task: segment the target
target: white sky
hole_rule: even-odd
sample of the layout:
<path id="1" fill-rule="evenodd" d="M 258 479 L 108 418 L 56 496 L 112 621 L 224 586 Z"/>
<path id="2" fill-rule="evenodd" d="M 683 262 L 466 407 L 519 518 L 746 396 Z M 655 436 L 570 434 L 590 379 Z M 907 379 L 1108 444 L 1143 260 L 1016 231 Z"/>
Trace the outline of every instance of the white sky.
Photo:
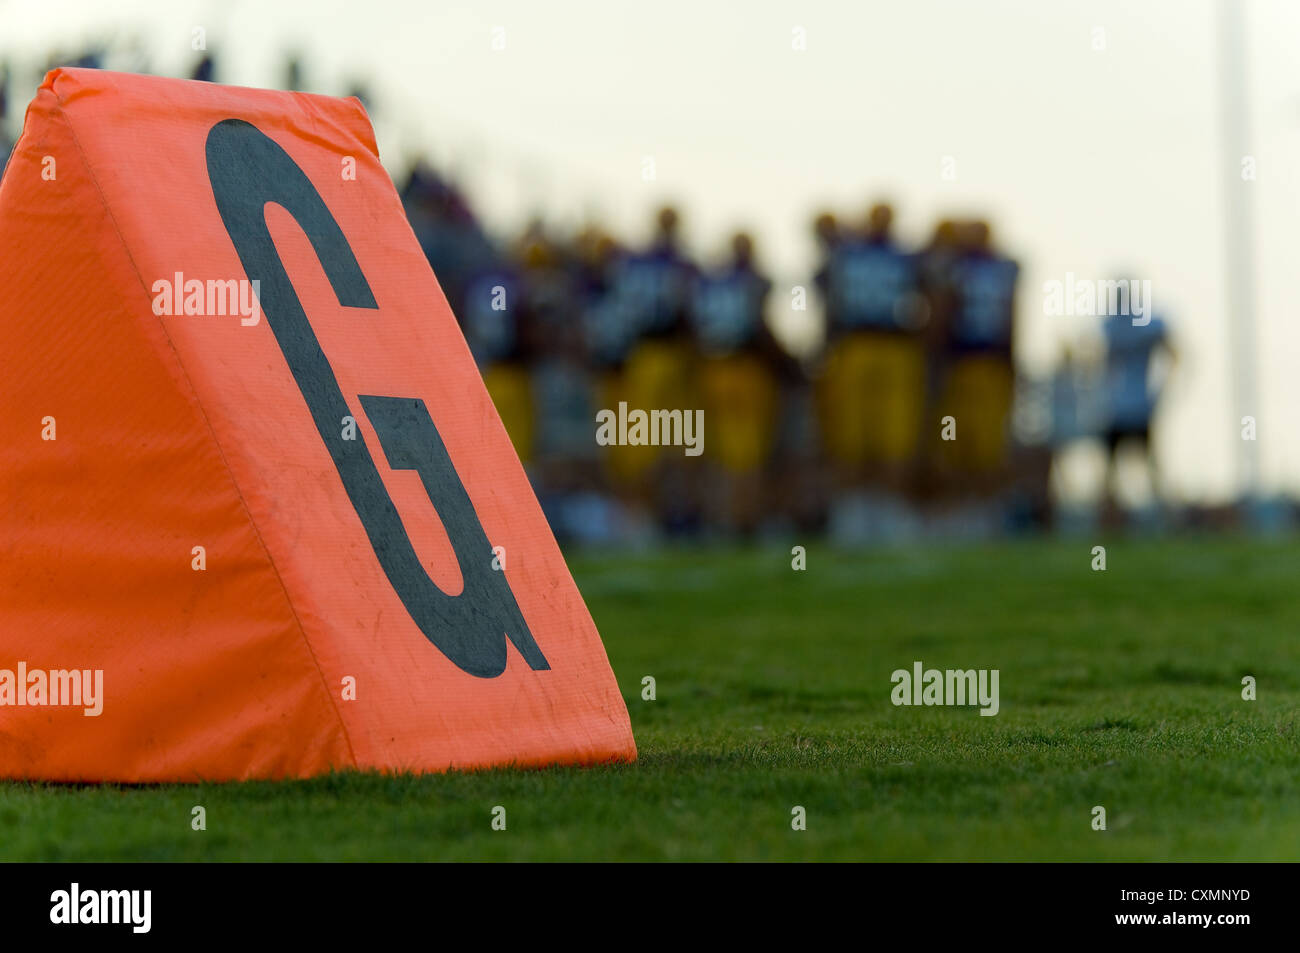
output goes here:
<path id="1" fill-rule="evenodd" d="M 1290 274 L 1300 248 L 1300 2 L 1247 0 L 1251 153 L 1258 162 L 1258 181 L 1245 185 L 1220 158 L 1216 0 L 906 0 L 839 2 L 659 0 L 652 4 L 566 0 L 460 4 L 390 0 L 0 0 L 0 56 L 19 68 L 12 106 L 29 99 L 49 52 L 98 39 L 135 37 L 157 73 L 184 72 L 194 60 L 192 29 L 204 26 L 225 83 L 280 86 L 286 49 L 301 49 L 308 88 L 342 94 L 349 76 L 364 77 L 373 93 L 381 155 L 395 172 L 421 146 L 458 173 L 490 227 L 512 227 L 537 210 L 564 224 L 598 211 L 628 238 L 643 234 L 652 206 L 667 197 L 682 203 L 688 240 L 700 250 L 714 253 L 737 224 L 754 229 L 762 256 L 781 284 L 807 282 L 810 216 L 823 204 L 857 218 L 876 195 L 894 200 L 902 237 L 920 239 L 940 214 L 982 213 L 993 221 L 995 238 L 1025 266 L 1021 303 L 1026 367 L 1047 369 L 1064 341 L 1089 322 L 1043 315 L 1042 284 L 1049 279 L 1111 277 L 1119 267 L 1153 282 L 1157 306 L 1169 316 L 1183 360 L 1159 418 L 1159 446 L 1166 479 L 1184 498 L 1215 499 L 1231 490 L 1241 440 L 1230 388 L 1223 282 L 1224 182 L 1254 195 L 1259 369 L 1259 449 L 1266 488 L 1300 491 L 1300 440 L 1293 423 L 1300 404 L 1300 299 Z M 792 50 L 794 27 L 806 29 L 807 51 Z M 955 159 L 956 181 L 939 175 L 944 156 Z M 493 27 L 505 28 L 505 50 L 492 51 Z M 641 179 L 646 156 L 654 158 L 657 181 Z M 1095 28 L 1104 30 L 1105 51 L 1092 50 Z"/>

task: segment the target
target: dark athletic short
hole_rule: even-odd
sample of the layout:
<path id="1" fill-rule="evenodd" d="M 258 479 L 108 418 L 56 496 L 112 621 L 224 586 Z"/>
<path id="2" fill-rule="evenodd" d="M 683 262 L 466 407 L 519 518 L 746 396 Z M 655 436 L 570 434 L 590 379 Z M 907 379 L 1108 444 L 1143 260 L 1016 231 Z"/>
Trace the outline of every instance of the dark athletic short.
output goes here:
<path id="1" fill-rule="evenodd" d="M 1138 426 L 1116 427 L 1108 429 L 1104 436 L 1105 445 L 1109 453 L 1113 454 L 1121 443 L 1130 441 L 1140 443 L 1145 449 L 1149 444 L 1149 423 Z"/>

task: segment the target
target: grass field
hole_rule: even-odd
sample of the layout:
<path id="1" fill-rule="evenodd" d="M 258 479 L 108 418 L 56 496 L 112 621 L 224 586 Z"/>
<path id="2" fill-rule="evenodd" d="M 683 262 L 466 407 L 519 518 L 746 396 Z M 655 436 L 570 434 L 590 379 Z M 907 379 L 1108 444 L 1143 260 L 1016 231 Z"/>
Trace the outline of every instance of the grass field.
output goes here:
<path id="1" fill-rule="evenodd" d="M 306 782 L 130 788 L 0 784 L 0 860 L 559 860 L 592 859 L 700 860 L 959 859 L 1296 860 L 1300 848 L 1300 546 L 1220 539 L 1111 543 L 1106 573 L 1089 571 L 1091 541 L 1049 541 L 847 554 L 811 547 L 806 572 L 791 571 L 789 549 L 707 550 L 612 558 L 575 555 L 570 564 L 599 626 L 629 707 L 641 755 L 637 765 L 409 778 L 343 775 Z M 928 667 L 1000 669 L 1001 712 L 982 718 L 975 708 L 894 707 L 889 674 L 918 660 Z M 190 807 L 207 808 L 208 830 L 190 831 Z M 508 830 L 490 830 L 492 806 L 507 807 Z M 1241 700 L 1241 678 L 1258 678 L 1258 701 Z M 1107 808 L 1108 831 L 1091 829 L 1093 805 Z M 807 831 L 790 829 L 795 804 L 807 809 Z M 640 699 L 645 674 L 657 679 L 657 700 Z"/>

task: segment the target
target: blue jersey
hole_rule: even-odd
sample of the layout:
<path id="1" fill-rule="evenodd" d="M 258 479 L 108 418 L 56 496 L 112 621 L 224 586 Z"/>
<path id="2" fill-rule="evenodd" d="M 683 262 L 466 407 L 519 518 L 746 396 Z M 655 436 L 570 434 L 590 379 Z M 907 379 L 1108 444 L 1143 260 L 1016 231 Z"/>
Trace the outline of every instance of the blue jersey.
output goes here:
<path id="1" fill-rule="evenodd" d="M 585 368 L 568 360 L 551 358 L 540 362 L 534 369 L 532 383 L 537 419 L 537 448 L 539 456 L 584 459 L 595 455 L 596 447 L 592 439 L 591 423 L 595 409 L 593 384 Z"/>
<path id="2" fill-rule="evenodd" d="M 1014 261 L 992 255 L 975 254 L 963 256 L 953 263 L 951 275 L 957 298 L 957 305 L 951 331 L 951 341 L 955 350 L 979 350 L 1008 351 L 1011 343 L 1015 291 L 1020 266 Z"/>
<path id="3" fill-rule="evenodd" d="M 841 244 L 832 253 L 826 269 L 825 284 L 829 312 L 840 327 L 846 329 L 904 330 L 907 300 L 916 288 L 917 270 L 915 257 L 900 250 L 889 241 L 853 241 Z"/>
<path id="4" fill-rule="evenodd" d="M 749 267 L 734 267 L 722 272 L 697 278 L 690 299 L 691 324 L 703 351 L 714 355 L 734 353 L 754 344 L 762 330 L 764 303 L 771 284 Z"/>
<path id="5" fill-rule="evenodd" d="M 1060 446 L 1076 439 L 1093 436 L 1105 429 L 1108 422 L 1101 379 L 1068 364 L 1057 371 L 1051 381 L 1051 434 L 1053 444 Z"/>
<path id="6" fill-rule="evenodd" d="M 613 289 L 590 289 L 582 309 L 583 332 L 588 354 L 595 365 L 601 367 L 617 367 L 623 363 L 640 334 L 633 311 Z"/>
<path id="7" fill-rule="evenodd" d="M 620 300 L 635 325 L 637 334 L 662 334 L 676 330 L 683 315 L 693 269 L 688 262 L 671 249 L 656 249 L 645 253 L 627 256 L 615 265 L 611 278 L 611 290 Z"/>
<path id="8" fill-rule="evenodd" d="M 483 273 L 467 285 L 462 309 L 464 333 L 472 354 L 480 367 L 515 356 L 521 344 L 517 314 L 521 301 L 517 298 L 522 292 L 515 278 L 507 272 L 494 270 Z"/>
<path id="9" fill-rule="evenodd" d="M 1150 386 L 1149 375 L 1152 358 L 1157 348 L 1166 341 L 1167 327 L 1160 317 L 1154 316 L 1144 325 L 1134 325 L 1131 315 L 1115 315 L 1105 320 L 1104 328 L 1107 345 L 1106 391 L 1110 427 L 1115 428 L 1139 428 L 1147 426 L 1154 411 L 1157 395 Z"/>

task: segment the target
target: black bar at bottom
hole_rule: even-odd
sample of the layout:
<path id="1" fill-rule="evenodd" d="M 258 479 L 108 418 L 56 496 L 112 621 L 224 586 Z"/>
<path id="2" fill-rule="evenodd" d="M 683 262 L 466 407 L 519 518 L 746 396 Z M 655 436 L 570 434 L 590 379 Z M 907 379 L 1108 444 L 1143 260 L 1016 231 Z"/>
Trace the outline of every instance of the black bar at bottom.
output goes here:
<path id="1" fill-rule="evenodd" d="M 553 865 L 543 871 L 527 865 L 266 864 L 0 864 L 0 935 L 81 942 L 175 940 L 290 936 L 300 942 L 404 934 L 434 938 L 484 931 L 484 939 L 523 928 L 539 941 L 613 930 L 626 941 L 643 931 L 690 930 L 695 924 L 741 936 L 783 926 L 822 933 L 839 921 L 860 937 L 903 933 L 919 938 L 1029 938 L 1139 935 L 1147 940 L 1168 936 L 1180 943 L 1195 935 L 1221 942 L 1285 931 L 1294 907 L 1294 868 L 1288 865 L 1130 864 L 675 865 Z"/>

